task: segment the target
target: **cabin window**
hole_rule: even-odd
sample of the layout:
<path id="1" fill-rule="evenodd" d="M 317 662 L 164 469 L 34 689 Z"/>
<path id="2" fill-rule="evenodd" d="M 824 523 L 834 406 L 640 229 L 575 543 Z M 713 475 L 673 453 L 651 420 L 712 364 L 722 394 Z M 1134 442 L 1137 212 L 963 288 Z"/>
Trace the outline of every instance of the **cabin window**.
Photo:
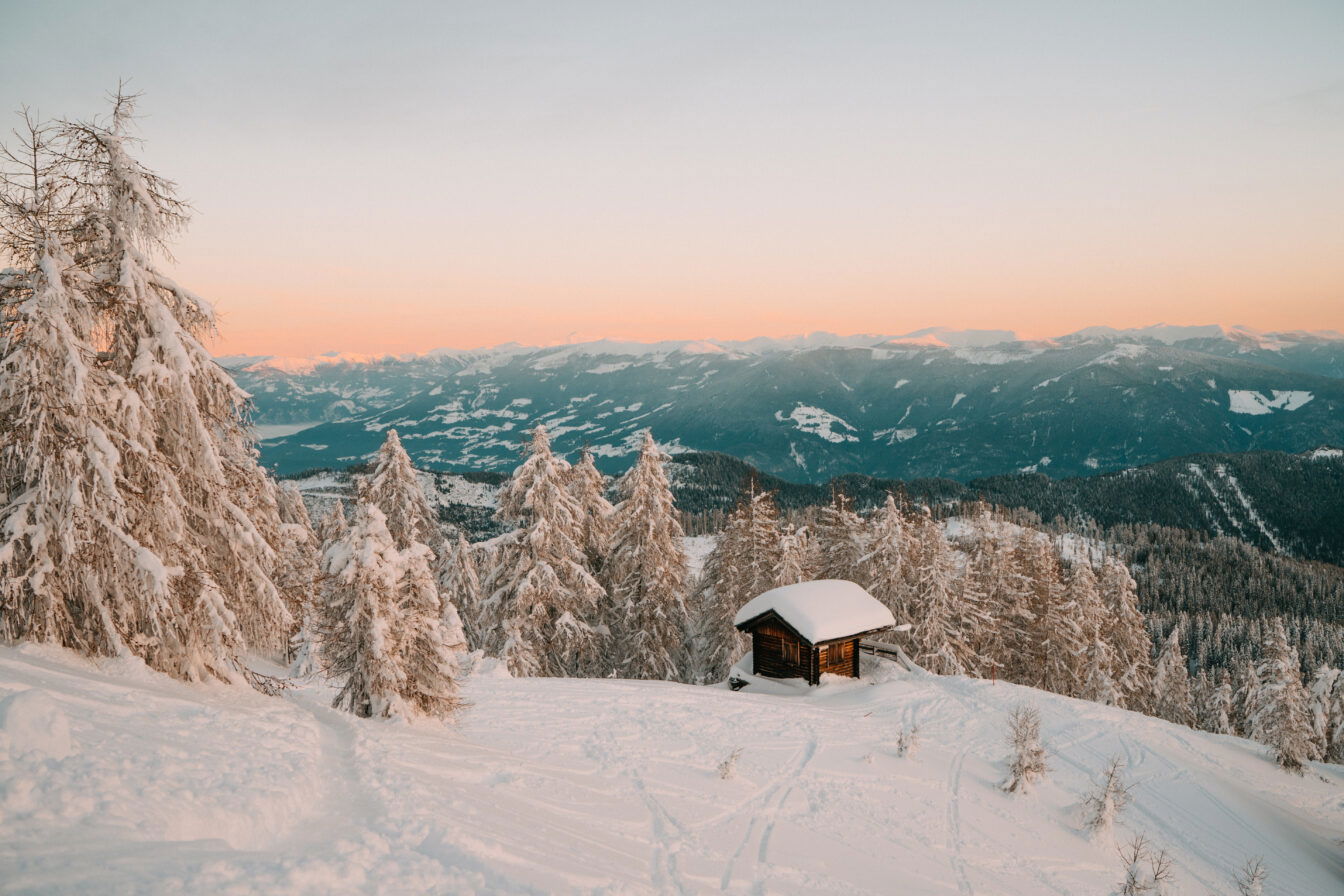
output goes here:
<path id="1" fill-rule="evenodd" d="M 785 641 L 783 644 L 783 659 L 787 662 L 795 664 L 799 663 L 799 646 L 797 642 L 793 641 Z"/>

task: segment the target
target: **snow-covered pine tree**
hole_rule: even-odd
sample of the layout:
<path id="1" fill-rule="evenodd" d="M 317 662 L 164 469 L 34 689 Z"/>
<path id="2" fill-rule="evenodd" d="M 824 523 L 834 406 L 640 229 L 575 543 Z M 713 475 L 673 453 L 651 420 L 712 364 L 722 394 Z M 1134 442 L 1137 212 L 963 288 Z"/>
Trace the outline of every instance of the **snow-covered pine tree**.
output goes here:
<path id="1" fill-rule="evenodd" d="M 1001 676 L 1009 660 L 1009 646 L 1024 642 L 1025 635 L 1019 628 L 1026 617 L 1024 608 L 1016 605 L 1022 598 L 1021 590 L 1013 588 L 1012 554 L 1004 540 L 996 535 L 991 507 L 981 500 L 969 506 L 966 518 L 971 528 L 966 547 L 968 555 L 961 587 L 968 600 L 980 607 L 984 617 L 978 633 L 972 642 L 981 676 Z"/>
<path id="2" fill-rule="evenodd" d="M 1317 742 L 1317 752 L 1325 762 L 1344 764 L 1344 671 L 1323 665 L 1316 670 L 1310 689 L 1310 710 L 1313 732 Z"/>
<path id="3" fill-rule="evenodd" d="M 681 680 L 686 676 L 687 593 L 689 573 L 682 532 L 664 467 L 667 457 L 646 431 L 638 460 L 618 483 L 622 499 L 613 511 L 609 559 L 604 570 L 612 611 L 610 618 L 616 644 L 618 674 L 630 678 Z"/>
<path id="4" fill-rule="evenodd" d="M 274 580 L 290 612 L 295 628 L 290 637 L 291 659 L 301 647 L 302 638 L 298 635 L 298 629 L 310 629 L 309 621 L 317 601 L 317 592 L 320 575 L 321 550 L 301 495 L 294 483 L 286 483 L 277 490 L 277 505 L 281 521 Z"/>
<path id="5" fill-rule="evenodd" d="M 1066 602 L 1059 559 L 1048 540 L 1035 530 L 1024 530 L 1015 537 L 1014 556 L 1024 598 L 1025 617 L 1022 628 L 1026 635 L 1024 642 L 1017 646 L 1016 655 L 1012 657 L 1006 677 L 1018 683 L 1049 690 L 1047 682 L 1053 683 L 1064 677 L 1049 673 L 1052 643 L 1051 626 L 1065 617 L 1061 606 Z M 1077 632 L 1070 630 L 1067 642 L 1072 643 Z M 1063 658 L 1071 664 L 1073 656 Z"/>
<path id="6" fill-rule="evenodd" d="M 1109 556 L 1102 563 L 1097 588 L 1104 612 L 1105 623 L 1100 636 L 1113 649 L 1115 656 L 1114 679 L 1122 699 L 1119 705 L 1137 711 L 1146 711 L 1152 688 L 1152 644 L 1147 632 L 1142 613 L 1138 609 L 1137 586 L 1124 562 Z"/>
<path id="7" fill-rule="evenodd" d="M 853 501 L 842 491 L 837 489 L 833 491 L 831 502 L 820 511 L 813 533 L 813 539 L 819 563 L 815 576 L 822 579 L 841 579 L 859 582 L 862 578 L 861 562 L 867 551 L 867 547 L 863 522 L 853 508 Z"/>
<path id="8" fill-rule="evenodd" d="M 446 554 L 440 564 L 440 589 L 445 614 L 457 611 L 468 649 L 482 649 L 488 639 L 489 621 L 483 617 L 481 586 L 473 550 L 463 534 L 459 532 L 456 539 L 448 545 Z M 445 622 L 451 632 L 451 619 L 446 617 Z"/>
<path id="9" fill-rule="evenodd" d="M 521 528 L 500 545 L 495 563 L 482 587 L 487 596 L 484 612 L 492 621 L 491 651 L 506 661 L 514 675 L 574 676 L 607 674 L 612 664 L 603 659 L 602 642 L 605 633 L 594 627 L 605 592 L 588 570 L 579 542 L 583 512 L 567 488 L 568 464 L 553 454 L 545 426 L 538 424 L 533 430 L 528 456 L 501 491 L 496 518 L 518 524 Z"/>
<path id="10" fill-rule="evenodd" d="M 1204 730 L 1220 734 L 1234 734 L 1232 721 L 1233 711 L 1233 690 L 1229 671 L 1223 669 L 1216 682 L 1211 677 L 1206 698 L 1198 709 L 1199 727 Z"/>
<path id="11" fill-rule="evenodd" d="M 1008 776 L 1000 787 L 1009 792 L 1027 793 L 1031 785 L 1044 776 L 1048 770 L 1046 762 L 1046 753 L 1042 743 L 1040 730 L 1041 720 L 1039 710 L 1022 703 L 1011 711 L 1008 722 L 1008 743 L 1011 751 Z"/>
<path id="12" fill-rule="evenodd" d="M 343 501 L 338 499 L 331 506 L 319 522 L 315 533 L 320 549 L 325 550 L 326 546 L 342 537 L 348 527 Z"/>
<path id="13" fill-rule="evenodd" d="M 1079 697 L 1104 705 L 1119 706 L 1123 698 L 1112 676 L 1112 671 L 1115 665 L 1113 649 L 1109 645 L 1096 636 L 1087 650 L 1082 687 Z"/>
<path id="14" fill-rule="evenodd" d="M 386 436 L 375 457 L 372 472 L 362 480 L 360 487 L 365 499 L 381 509 L 386 517 L 388 528 L 399 550 L 405 550 L 416 544 L 426 545 L 437 558 L 443 551 L 445 541 L 435 513 L 430 504 L 410 459 L 401 442 L 395 429 L 389 429 Z"/>
<path id="15" fill-rule="evenodd" d="M 318 561 L 317 577 L 314 587 L 314 598 L 308 615 L 302 618 L 299 629 L 291 641 L 293 658 L 290 668 L 291 675 L 295 677 L 308 677 L 324 671 L 321 632 L 325 624 L 323 606 L 329 595 L 330 584 L 324 560 L 327 550 L 347 534 L 348 526 L 342 501 L 336 500 L 322 518 L 315 533 Z"/>
<path id="16" fill-rule="evenodd" d="M 325 670 L 344 683 L 332 705 L 365 717 L 396 717 L 408 715 L 410 707 L 402 695 L 408 679 L 402 658 L 403 639 L 408 633 L 401 622 L 397 584 L 403 579 L 402 556 L 396 548 L 380 509 L 362 500 L 355 504 L 354 516 L 344 534 L 325 548 L 323 560 L 325 595 L 321 606 L 320 631 Z"/>
<path id="17" fill-rule="evenodd" d="M 799 526 L 790 528 L 783 532 L 780 538 L 781 550 L 780 564 L 775 579 L 775 586 L 781 586 L 795 584 L 816 578 L 815 572 L 816 560 L 813 547 L 813 542 L 807 527 Z"/>
<path id="18" fill-rule="evenodd" d="M 730 515 L 714 549 L 706 560 L 697 602 L 699 608 L 691 641 L 692 663 L 697 681 L 702 683 L 721 680 L 734 660 L 746 650 L 747 640 L 732 626 L 736 613 L 747 601 L 773 587 L 782 552 L 779 535 L 777 510 L 769 493 L 759 491 L 752 481 L 737 508 Z"/>
<path id="19" fill-rule="evenodd" d="M 913 584 L 906 602 L 914 626 L 911 633 L 912 658 L 922 667 L 936 674 L 958 675 L 977 674 L 980 663 L 972 645 L 977 638 L 984 621 L 980 608 L 972 605 L 959 586 L 957 566 L 941 526 L 932 517 L 927 508 L 922 508 L 912 523 L 911 552 L 907 562 L 907 580 Z"/>
<path id="20" fill-rule="evenodd" d="M 1189 673 L 1180 642 L 1180 632 L 1178 627 L 1173 629 L 1165 642 L 1158 659 L 1153 677 L 1151 706 L 1153 715 L 1171 722 L 1189 726 L 1193 726 L 1195 720 Z"/>
<path id="21" fill-rule="evenodd" d="M 173 185 L 142 166 L 128 152 L 133 97 L 118 95 L 107 122 L 62 122 L 51 151 L 63 185 L 60 214 L 68 255 L 54 251 L 46 234 L 33 231 L 33 259 L 46 255 L 48 272 L 59 271 L 64 307 L 45 302 L 53 324 L 42 346 L 28 341 L 28 324 L 6 325 L 4 355 L 8 367 L 52 353 L 37 363 L 56 363 L 45 375 L 5 374 L 7 396 L 14 409 L 52 400 L 56 394 L 24 397 L 19 391 L 52 376 L 42 388 L 69 388 L 82 405 L 69 407 L 83 418 L 73 439 L 82 443 L 89 472 L 63 482 L 63 501 L 78 496 L 93 519 L 75 529 L 79 536 L 52 540 L 33 521 L 51 512 L 32 503 L 43 498 L 41 478 L 57 468 L 32 463 L 33 440 L 52 420 L 21 419 L 2 435 L 4 463 L 5 564 L 35 564 L 19 574 L 27 581 L 52 558 L 33 554 L 33 549 L 64 552 L 81 536 L 89 541 L 62 558 L 62 600 L 74 618 L 64 628 L 39 632 L 21 617 L 5 624 L 10 636 L 52 638 L 84 652 L 133 651 L 153 667 L 182 678 L 238 678 L 243 671 L 237 657 L 244 645 L 279 656 L 286 646 L 290 617 L 271 577 L 279 523 L 273 488 L 256 463 L 255 450 L 243 418 L 247 399 L 199 342 L 215 325 L 211 307 L 160 272 L 153 257 L 186 221 L 185 205 L 174 197 Z M 67 290 L 78 279 L 79 299 L 72 304 Z M 56 581 L 38 576 L 39 588 Z M 55 460 L 70 463 L 68 450 Z M 67 257 L 80 269 L 73 277 Z"/>
<path id="22" fill-rule="evenodd" d="M 450 716 L 461 704 L 458 695 L 458 653 L 466 649 L 465 636 L 456 609 L 442 601 L 433 567 L 435 557 L 426 545 L 415 543 L 398 553 L 401 566 L 396 584 L 399 620 L 401 628 L 399 659 L 405 676 L 401 692 L 408 705 L 423 714 L 438 717 Z"/>
<path id="23" fill-rule="evenodd" d="M 913 615 L 912 597 L 915 578 L 912 561 L 913 548 L 910 522 L 894 496 L 889 493 L 883 505 L 868 518 L 868 534 L 860 539 L 866 544 L 867 550 L 860 558 L 858 581 L 878 600 L 890 609 L 899 624 L 919 624 Z"/>
<path id="24" fill-rule="evenodd" d="M 1304 762 L 1318 757 L 1308 710 L 1308 696 L 1301 679 L 1297 651 L 1289 644 L 1282 619 L 1275 618 L 1269 628 L 1261 659 L 1255 669 L 1257 685 L 1249 716 L 1252 737 L 1272 748 L 1276 761 L 1285 770 L 1301 773 Z"/>
<path id="25" fill-rule="evenodd" d="M 585 446 L 580 453 L 579 461 L 569 469 L 568 487 L 581 511 L 579 542 L 587 560 L 590 571 L 598 576 L 611 551 L 611 540 L 614 526 L 613 507 L 605 496 L 606 478 L 597 470 L 591 450 Z"/>
<path id="26" fill-rule="evenodd" d="M 1235 668 L 1233 700 L 1233 715 L 1232 720 L 1234 732 L 1241 737 L 1254 738 L 1251 722 L 1251 716 L 1258 699 L 1258 685 L 1254 663 L 1246 659 Z"/>
<path id="27" fill-rule="evenodd" d="M 1043 625 L 1036 632 L 1044 647 L 1044 662 L 1041 681 L 1044 689 L 1069 696 L 1081 696 L 1091 660 L 1100 660 L 1098 655 L 1089 656 L 1089 647 L 1099 639 L 1101 630 L 1100 605 L 1090 564 L 1080 560 L 1071 567 L 1060 587 L 1049 592 L 1050 601 L 1041 615 Z"/>

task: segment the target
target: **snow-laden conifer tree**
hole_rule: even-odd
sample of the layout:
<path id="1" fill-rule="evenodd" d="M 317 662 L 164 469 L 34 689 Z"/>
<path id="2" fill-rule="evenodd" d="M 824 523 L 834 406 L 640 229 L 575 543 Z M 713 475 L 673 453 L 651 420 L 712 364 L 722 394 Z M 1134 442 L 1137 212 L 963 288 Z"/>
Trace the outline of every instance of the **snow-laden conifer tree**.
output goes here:
<path id="1" fill-rule="evenodd" d="M 638 459 L 618 484 L 622 500 L 613 510 L 609 559 L 604 570 L 612 612 L 610 618 L 618 653 L 617 673 L 623 677 L 680 680 L 686 675 L 687 590 L 689 573 L 682 535 L 664 465 L 666 456 L 654 441 L 651 433 L 646 432 Z"/>
<path id="2" fill-rule="evenodd" d="M 360 487 L 366 499 L 382 510 L 387 520 L 387 526 L 399 550 L 405 550 L 416 544 L 426 545 L 437 558 L 443 551 L 445 541 L 435 513 L 430 504 L 409 457 L 403 446 L 395 429 L 389 429 L 382 445 L 375 456 L 373 470 L 362 482 Z"/>
<path id="3" fill-rule="evenodd" d="M 722 679 L 731 665 L 746 649 L 747 641 L 732 625 L 736 612 L 748 601 L 772 587 L 782 557 L 777 510 L 769 493 L 759 491 L 753 481 L 739 505 L 730 515 L 715 547 L 707 559 L 697 602 L 699 608 L 691 645 L 696 681 L 703 683 Z"/>
<path id="4" fill-rule="evenodd" d="M 1344 671 L 1323 665 L 1315 672 L 1310 689 L 1310 713 L 1313 731 L 1317 744 L 1317 752 L 1325 762 L 1344 764 Z"/>
<path id="5" fill-rule="evenodd" d="M 568 487 L 581 511 L 580 522 L 579 543 L 587 560 L 590 571 L 598 576 L 611 551 L 611 539 L 615 523 L 613 517 L 614 508 L 605 496 L 606 480 L 595 465 L 593 454 L 587 446 L 581 450 L 579 461 L 569 469 Z"/>
<path id="6" fill-rule="evenodd" d="M 898 623 L 919 623 L 912 615 L 914 610 L 911 599 L 915 579 L 912 563 L 913 548 L 910 522 L 893 495 L 889 493 L 883 505 L 868 518 L 868 534 L 862 539 L 868 550 L 860 557 L 858 581 L 878 600 L 890 609 Z"/>
<path id="7" fill-rule="evenodd" d="M 1152 645 L 1145 626 L 1143 616 L 1138 607 L 1137 586 L 1129 571 L 1122 562 L 1114 558 L 1107 558 L 1102 563 L 1097 588 L 1104 612 L 1101 638 L 1114 650 L 1115 662 L 1113 677 L 1122 698 L 1120 706 L 1138 711 L 1147 711 L 1152 688 Z"/>
<path id="8" fill-rule="evenodd" d="M 997 536 L 993 529 L 988 505 L 977 501 L 970 516 L 972 531 L 969 546 L 969 555 L 963 580 L 963 592 L 982 609 L 985 619 L 978 637 L 973 643 L 979 660 L 980 674 L 998 677 L 1014 665 L 1014 651 L 1022 648 L 1028 636 L 1026 628 L 1030 615 L 1025 603 L 1025 590 L 1014 566 L 1014 554 L 1008 540 Z"/>
<path id="9" fill-rule="evenodd" d="M 344 535 L 348 525 L 343 502 L 338 499 L 331 506 L 319 522 L 315 534 L 320 548 L 324 551 L 327 546 Z"/>
<path id="10" fill-rule="evenodd" d="M 87 653 L 134 652 L 155 668 L 183 678 L 238 678 L 243 645 L 278 656 L 285 650 L 291 618 L 271 578 L 279 525 L 274 490 L 256 463 L 254 446 L 243 420 L 246 398 L 199 342 L 214 326 L 213 312 L 204 301 L 178 286 L 159 269 L 153 257 L 187 219 L 171 185 L 130 156 L 128 129 L 135 98 L 119 95 L 107 122 L 62 122 L 49 154 L 64 190 L 59 215 L 68 250 L 56 251 L 44 228 L 33 229 L 32 255 L 58 290 L 29 278 L 48 298 L 27 308 L 49 322 L 19 320 L 4 327 L 5 400 L 10 406 L 1 446 L 5 573 L 38 588 L 59 586 L 63 611 L 30 624 L 23 609 L 5 619 L 7 636 L 50 638 Z M 83 421 L 61 437 L 81 444 L 87 471 L 58 484 L 62 501 L 79 500 L 89 515 L 66 537 L 52 537 L 34 521 L 70 511 L 38 507 L 57 467 L 33 461 L 50 416 L 31 414 L 36 402 L 49 404 L 62 388 L 79 403 L 64 406 Z M 61 581 L 32 573 L 55 567 L 50 551 L 60 552 Z M 34 361 L 47 369 L 35 376 L 21 368 Z M 66 465 L 74 458 L 67 448 L 52 459 Z M 26 397 L 20 391 L 33 386 L 49 391 Z M 53 603 L 34 593 L 30 603 Z"/>
<path id="11" fill-rule="evenodd" d="M 1234 730 L 1232 721 L 1233 713 L 1233 690 L 1230 675 L 1224 668 L 1216 682 L 1210 679 L 1208 690 L 1203 701 L 1197 709 L 1199 727 L 1204 730 L 1220 734 L 1233 734 Z"/>
<path id="12" fill-rule="evenodd" d="M 1023 596 L 1023 630 L 1026 636 L 1011 658 L 1007 677 L 1018 683 L 1046 689 L 1061 678 L 1051 672 L 1052 626 L 1065 616 L 1062 608 L 1065 598 L 1059 559 L 1048 540 L 1033 530 L 1024 530 L 1015 537 L 1014 556 Z M 1077 631 L 1069 631 L 1066 641 L 1072 644 Z M 1064 660 L 1071 663 L 1074 657 L 1070 656 Z"/>
<path id="13" fill-rule="evenodd" d="M 1005 791 L 1026 793 L 1034 783 L 1045 775 L 1048 770 L 1046 762 L 1046 753 L 1042 743 L 1040 730 L 1041 720 L 1039 710 L 1024 704 L 1014 707 L 1009 717 L 1007 741 L 1011 750 L 1008 775 L 1001 786 Z"/>
<path id="14" fill-rule="evenodd" d="M 781 550 L 780 563 L 775 579 L 775 586 L 791 585 L 817 578 L 815 571 L 817 563 L 812 539 L 808 527 L 799 526 L 788 529 L 781 534 L 780 539 Z"/>
<path id="15" fill-rule="evenodd" d="M 815 572 L 817 578 L 850 580 L 862 583 L 862 559 L 868 553 L 863 521 L 853 509 L 853 501 L 842 491 L 835 489 L 832 495 L 832 501 L 820 511 L 813 533 L 813 540 L 819 565 Z"/>
<path id="16" fill-rule="evenodd" d="M 458 698 L 458 654 L 466 649 L 462 623 L 455 608 L 441 599 L 431 550 L 423 544 L 413 543 L 409 548 L 398 551 L 401 567 L 396 585 L 398 604 L 398 623 L 402 630 L 400 638 L 400 664 L 405 676 L 402 694 L 409 705 L 422 714 L 441 717 L 448 716 L 460 706 Z"/>
<path id="17" fill-rule="evenodd" d="M 458 613 L 468 649 L 482 649 L 488 638 L 489 622 L 483 617 L 482 594 L 473 550 L 463 534 L 459 532 L 456 539 L 448 545 L 446 554 L 440 565 L 440 587 L 445 615 L 452 611 Z M 451 619 L 445 620 L 451 631 Z"/>
<path id="18" fill-rule="evenodd" d="M 605 591 L 589 572 L 581 545 L 582 510 L 568 489 L 568 464 L 553 454 L 545 427 L 539 424 L 533 431 L 528 456 L 501 491 L 497 519 L 519 524 L 520 529 L 502 542 L 482 590 L 487 594 L 484 613 L 492 622 L 489 651 L 503 658 L 515 675 L 577 676 L 607 673 L 601 664 L 603 631 L 595 627 Z"/>
<path id="19" fill-rule="evenodd" d="M 972 604 L 968 596 L 961 591 L 956 563 L 941 526 L 932 517 L 927 508 L 922 508 L 912 524 L 911 552 L 908 558 L 906 580 L 912 584 L 906 602 L 913 626 L 911 633 L 912 658 L 922 667 L 936 674 L 959 675 L 978 673 L 979 662 L 972 645 L 977 638 L 984 621 L 980 607 Z"/>
<path id="20" fill-rule="evenodd" d="M 403 577 L 401 553 L 396 548 L 381 510 L 363 500 L 356 503 L 353 517 L 346 532 L 324 550 L 325 594 L 321 609 L 321 644 L 327 672 L 344 683 L 332 705 L 365 717 L 395 717 L 408 715 L 410 707 L 403 696 L 408 676 L 402 659 L 403 639 L 410 634 L 401 624 L 397 586 Z"/>
<path id="21" fill-rule="evenodd" d="M 1097 636 L 1087 648 L 1083 679 L 1079 696 L 1084 699 L 1104 705 L 1119 706 L 1123 698 L 1114 680 L 1112 673 L 1115 664 L 1113 649 Z"/>
<path id="22" fill-rule="evenodd" d="M 1195 720 L 1190 681 L 1187 665 L 1180 643 L 1180 632 L 1178 627 L 1173 629 L 1165 642 L 1157 662 L 1153 677 L 1151 707 L 1154 716 L 1183 725 L 1193 726 Z"/>
<path id="23" fill-rule="evenodd" d="M 1255 669 L 1257 686 L 1249 710 L 1249 720 L 1252 737 L 1272 748 L 1276 760 L 1285 770 L 1301 773 L 1305 761 L 1318 757 L 1308 709 L 1308 695 L 1302 683 L 1297 652 L 1288 642 L 1282 618 L 1275 618 L 1270 626 L 1261 659 Z"/>
<path id="24" fill-rule="evenodd" d="M 1084 559 L 1080 559 L 1071 566 L 1060 590 L 1046 609 L 1040 635 L 1044 639 L 1046 664 L 1043 673 L 1043 684 L 1046 689 L 1070 696 L 1082 696 L 1088 679 L 1096 679 L 1102 671 L 1113 680 L 1113 669 L 1092 669 L 1092 665 L 1110 657 L 1111 650 L 1102 652 L 1091 650 L 1092 646 L 1100 641 L 1106 622 L 1091 565 Z M 1112 702 L 1118 695 L 1114 688 L 1107 699 Z"/>
<path id="25" fill-rule="evenodd" d="M 299 629 L 311 629 L 309 622 L 316 605 L 320 572 L 321 549 L 302 498 L 296 486 L 287 482 L 277 490 L 277 505 L 281 519 L 274 580 L 290 612 L 295 628 L 291 633 L 290 644 L 291 659 L 301 647 L 304 638 L 299 636 Z"/>

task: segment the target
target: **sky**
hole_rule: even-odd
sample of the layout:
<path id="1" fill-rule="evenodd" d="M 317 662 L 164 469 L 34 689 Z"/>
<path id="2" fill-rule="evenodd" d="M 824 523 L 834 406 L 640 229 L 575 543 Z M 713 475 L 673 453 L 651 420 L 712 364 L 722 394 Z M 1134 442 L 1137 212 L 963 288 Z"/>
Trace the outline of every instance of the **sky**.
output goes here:
<path id="1" fill-rule="evenodd" d="M 45 116 L 89 117 L 121 78 L 141 92 L 143 158 L 178 184 L 197 216 L 175 248 L 172 273 L 220 311 L 219 353 L 306 355 L 333 350 L 374 353 L 595 339 L 747 338 L 818 331 L 897 334 L 927 326 L 1005 328 L 1036 337 L 1088 327 L 1217 322 L 1272 330 L 1344 328 L 1344 2 L 822 2 L 259 2 L 0 0 L 0 110 L 27 104 Z"/>

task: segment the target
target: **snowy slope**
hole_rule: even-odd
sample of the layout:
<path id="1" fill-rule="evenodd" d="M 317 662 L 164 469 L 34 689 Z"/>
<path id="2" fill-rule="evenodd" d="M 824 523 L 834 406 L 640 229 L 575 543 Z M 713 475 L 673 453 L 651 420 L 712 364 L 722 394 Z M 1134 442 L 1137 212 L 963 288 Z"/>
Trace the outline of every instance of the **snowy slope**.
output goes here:
<path id="1" fill-rule="evenodd" d="M 482 673 L 467 688 L 473 704 L 456 729 L 363 721 L 325 709 L 326 690 L 308 686 L 271 699 L 235 689 L 181 685 L 119 660 L 101 669 L 60 651 L 30 646 L 0 649 L 0 697 L 24 708 L 0 719 L 0 893 L 286 893 L 409 892 L 792 893 L 827 891 L 930 894 L 1107 894 L 1121 876 L 1114 843 L 1080 834 L 1074 810 L 1090 779 L 1113 753 L 1127 759 L 1136 797 L 1121 826 L 1145 832 L 1174 854 L 1177 893 L 1229 893 L 1232 870 L 1255 854 L 1269 867 L 1268 895 L 1344 892 L 1344 771 L 1319 765 L 1304 779 L 1278 772 L 1257 745 L 1000 683 L 897 673 L 888 663 L 863 683 L 833 681 L 803 696 L 778 696 L 650 682 L 514 679 Z M 1041 707 L 1052 773 L 1036 793 L 1020 798 L 1001 793 L 1004 715 L 1024 697 Z M 912 720 L 920 725 L 921 745 L 909 759 L 894 756 L 895 731 Z M 743 750 L 734 778 L 721 781 L 716 765 L 737 747 Z M 69 754 L 47 734 L 63 717 L 70 729 Z"/>

